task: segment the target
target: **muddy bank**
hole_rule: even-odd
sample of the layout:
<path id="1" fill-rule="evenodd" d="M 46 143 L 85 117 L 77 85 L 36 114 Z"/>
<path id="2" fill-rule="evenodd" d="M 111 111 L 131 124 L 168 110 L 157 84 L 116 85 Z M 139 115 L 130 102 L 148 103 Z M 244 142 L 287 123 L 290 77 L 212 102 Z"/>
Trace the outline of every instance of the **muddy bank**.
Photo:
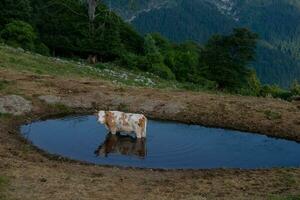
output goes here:
<path id="1" fill-rule="evenodd" d="M 280 137 L 293 140 L 300 141 L 300 103 L 294 102 L 295 103 L 274 99 L 213 94 L 202 92 L 170 91 L 164 90 L 140 88 L 116 86 L 110 83 L 102 81 L 95 81 L 80 79 L 64 79 L 48 76 L 35 76 L 28 74 L 21 74 L 11 73 L 6 71 L 1 74 L 8 82 L 14 82 L 14 88 L 29 99 L 42 105 L 55 106 L 61 105 L 77 110 L 87 110 L 92 113 L 99 109 L 110 110 L 118 110 L 132 112 L 143 113 L 151 118 L 178 121 L 186 123 L 199 124 L 207 126 L 235 129 L 243 131 L 254 132 L 276 137 Z"/>

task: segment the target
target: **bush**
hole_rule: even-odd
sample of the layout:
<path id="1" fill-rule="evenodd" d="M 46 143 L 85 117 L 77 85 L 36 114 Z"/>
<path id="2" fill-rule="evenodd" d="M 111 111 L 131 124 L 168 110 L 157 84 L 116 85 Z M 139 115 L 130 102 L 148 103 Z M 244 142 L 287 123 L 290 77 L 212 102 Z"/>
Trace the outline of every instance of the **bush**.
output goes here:
<path id="1" fill-rule="evenodd" d="M 128 52 L 125 52 L 120 55 L 120 59 L 117 62 L 117 64 L 126 68 L 131 69 L 136 69 L 138 68 L 138 64 L 140 59 L 139 56 L 136 55 L 132 53 Z"/>
<path id="2" fill-rule="evenodd" d="M 26 50 L 31 50 L 31 51 L 35 49 L 35 42 L 37 38 L 37 35 L 31 25 L 25 22 L 17 20 L 15 20 L 10 23 L 6 25 L 5 25 L 4 29 L 0 32 L 0 36 L 3 40 L 3 41 L 9 45 L 16 47 L 21 47 Z"/>
<path id="3" fill-rule="evenodd" d="M 260 95 L 264 97 L 271 96 L 274 98 L 280 98 L 285 100 L 289 100 L 291 98 L 292 94 L 291 92 L 283 89 L 276 85 L 266 85 L 264 86 L 263 86 L 260 92 Z"/>
<path id="4" fill-rule="evenodd" d="M 296 79 L 292 84 L 290 90 L 293 96 L 299 96 L 300 94 L 300 85 Z"/>
<path id="5" fill-rule="evenodd" d="M 153 67 L 149 70 L 154 74 L 155 74 L 164 79 L 170 80 L 174 80 L 175 78 L 175 76 L 171 70 L 166 65 L 162 64 L 156 64 L 151 66 Z"/>
<path id="6" fill-rule="evenodd" d="M 269 110 L 266 110 L 264 113 L 267 119 L 272 120 L 282 119 L 280 118 L 282 117 L 280 113 Z"/>
<path id="7" fill-rule="evenodd" d="M 35 52 L 45 56 L 50 56 L 50 52 L 49 49 L 45 44 L 41 43 L 37 43 L 35 46 Z"/>
<path id="8" fill-rule="evenodd" d="M 259 96 L 261 92 L 261 84 L 257 76 L 255 71 L 253 70 L 251 70 L 247 79 L 247 83 L 241 89 L 237 91 L 238 94 L 245 95 L 255 96 Z"/>
<path id="9" fill-rule="evenodd" d="M 192 83 L 196 85 L 197 85 L 203 89 L 214 90 L 218 89 L 217 88 L 217 83 L 213 81 L 211 81 L 199 75 L 197 76 L 192 77 L 194 78 L 190 78 L 194 81 Z"/>
<path id="10" fill-rule="evenodd" d="M 102 63 L 98 63 L 93 66 L 96 68 L 102 70 L 106 68 L 106 66 Z"/>

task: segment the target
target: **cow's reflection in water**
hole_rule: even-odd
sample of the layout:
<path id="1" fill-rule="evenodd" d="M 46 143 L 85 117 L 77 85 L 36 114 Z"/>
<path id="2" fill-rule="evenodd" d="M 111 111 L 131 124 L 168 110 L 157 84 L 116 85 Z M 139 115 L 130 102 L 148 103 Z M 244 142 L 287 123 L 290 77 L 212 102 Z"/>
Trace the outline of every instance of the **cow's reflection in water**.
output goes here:
<path id="1" fill-rule="evenodd" d="M 109 155 L 108 154 L 112 153 L 130 156 L 136 156 L 143 159 L 146 155 L 147 154 L 146 149 L 146 139 L 144 138 L 138 139 L 140 138 L 135 138 L 131 136 L 118 134 L 114 135 L 109 133 L 106 137 L 105 141 L 98 148 L 94 153 L 98 156 L 103 156 L 107 157 Z"/>

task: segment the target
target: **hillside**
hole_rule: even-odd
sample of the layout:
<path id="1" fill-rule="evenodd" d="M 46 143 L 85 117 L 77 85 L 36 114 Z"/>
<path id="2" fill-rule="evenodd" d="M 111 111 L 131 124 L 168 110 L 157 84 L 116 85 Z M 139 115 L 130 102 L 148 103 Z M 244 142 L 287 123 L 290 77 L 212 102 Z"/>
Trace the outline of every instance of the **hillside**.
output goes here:
<path id="1" fill-rule="evenodd" d="M 244 169 L 224 169 L 196 170 L 159 170 L 97 165 L 85 163 L 60 155 L 54 155 L 40 149 L 21 136 L 20 125 L 33 121 L 68 115 L 94 113 L 96 109 L 118 110 L 134 113 L 144 113 L 147 117 L 159 120 L 170 120 L 185 123 L 191 123 L 209 126 L 243 130 L 249 132 L 258 132 L 266 135 L 300 141 L 300 107 L 299 102 L 290 102 L 269 98 L 248 97 L 236 95 L 214 94 L 206 92 L 175 91 L 166 89 L 148 88 L 129 86 L 119 83 L 124 79 L 119 69 L 107 64 L 108 69 L 96 69 L 79 61 L 74 61 L 42 56 L 18 49 L 0 46 L 0 104 L 10 104 L 1 109 L 12 110 L 15 106 L 25 107 L 23 102 L 13 100 L 23 98 L 32 109 L 20 117 L 5 113 L 0 113 L 0 200 L 19 199 L 25 200 L 40 199 L 118 199 L 178 199 L 217 199 L 221 198 L 233 200 L 248 199 L 298 199 L 300 189 L 300 168 Z M 83 133 L 88 138 L 91 130 L 89 126 Z M 132 75 L 128 80 L 135 84 L 136 76 Z M 97 146 L 101 141 L 96 139 L 93 143 Z M 49 130 L 57 130 L 55 126 L 49 126 Z M 194 137 L 190 137 L 191 142 L 197 142 Z M 164 147 L 169 148 L 167 139 Z M 149 149 L 156 147 L 148 145 Z M 86 144 L 86 139 L 81 141 Z M 73 149 L 79 149 L 76 145 Z M 143 192 L 131 192 L 134 190 Z M 91 152 L 95 151 L 92 146 Z"/>
<path id="2" fill-rule="evenodd" d="M 153 88 L 183 89 L 189 88 L 192 89 L 198 89 L 188 84 L 183 84 L 176 81 L 168 81 L 160 78 L 153 74 L 136 70 L 128 70 L 115 65 L 111 63 L 102 63 L 95 66 L 90 65 L 84 60 L 74 60 L 62 59 L 55 57 L 49 57 L 23 50 L 24 49 L 16 49 L 0 44 L 0 70 L 13 70 L 22 73 L 33 73 L 39 75 L 45 75 L 58 76 L 62 78 L 67 78 L 71 77 L 80 79 L 81 78 L 88 78 L 94 80 L 105 80 L 121 87 L 124 86 L 129 86 Z M 9 94 L 12 92 L 6 87 L 6 83 L 0 79 L 0 89 L 5 93 Z"/>
<path id="3" fill-rule="evenodd" d="M 140 33 L 158 32 L 176 42 L 188 40 L 194 40 L 203 45 L 212 34 L 220 34 L 229 33 L 233 27 L 248 27 L 259 34 L 261 41 L 258 47 L 257 61 L 253 65 L 263 83 L 276 83 L 287 88 L 294 79 L 299 79 L 300 73 L 300 6 L 298 1 L 288 0 L 263 0 L 249 1 L 233 0 L 229 1 L 217 0 L 212 1 L 202 0 L 191 0 L 187 1 L 179 0 L 144 1 L 140 0 L 133 9 L 128 2 L 126 7 L 123 1 L 122 7 L 117 1 L 111 6 L 122 16 L 133 24 Z"/>

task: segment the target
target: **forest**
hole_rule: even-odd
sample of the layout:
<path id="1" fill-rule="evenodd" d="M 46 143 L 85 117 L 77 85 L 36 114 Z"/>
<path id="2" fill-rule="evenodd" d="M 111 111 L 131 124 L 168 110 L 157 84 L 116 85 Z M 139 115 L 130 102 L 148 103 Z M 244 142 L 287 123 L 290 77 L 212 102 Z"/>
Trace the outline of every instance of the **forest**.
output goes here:
<path id="1" fill-rule="evenodd" d="M 150 72 L 162 78 L 199 85 L 204 89 L 246 95 L 279 97 L 285 99 L 290 99 L 294 96 L 300 95 L 300 86 L 295 79 L 289 90 L 283 89 L 276 85 L 262 85 L 255 72 L 250 66 L 256 59 L 257 47 L 259 43 L 259 35 L 244 27 L 234 28 L 227 34 L 212 34 L 202 45 L 192 41 L 186 41 L 179 43 L 172 42 L 158 33 L 140 34 L 129 24 L 123 21 L 122 18 L 102 4 L 92 5 L 93 0 L 46 0 L 42 2 L 37 0 L 3 0 L 0 4 L 0 37 L 1 42 L 14 47 L 18 47 L 44 55 L 77 59 L 83 59 L 97 67 L 97 63 L 111 62 L 127 69 Z"/>
<path id="2" fill-rule="evenodd" d="M 259 38 L 257 50 L 257 58 L 251 65 L 257 72 L 257 74 L 263 84 L 277 84 L 287 89 L 295 79 L 300 79 L 300 10 L 299 12 L 300 5 L 299 1 L 289 0 L 263 0 L 255 1 L 231 0 L 233 7 L 225 14 L 221 12 L 214 2 L 222 2 L 218 0 L 209 1 L 205 0 L 191 0 L 187 1 L 181 0 L 161 0 L 158 2 L 168 2 L 172 3 L 176 2 L 176 5 L 170 5 L 162 7 L 159 9 L 153 9 L 147 12 L 141 13 L 131 22 L 137 29 L 140 33 L 145 34 L 151 32 L 158 32 L 172 41 L 177 42 L 192 40 L 202 45 L 214 34 L 229 34 L 233 28 L 241 27 L 245 27 L 259 34 Z M 113 8 L 126 18 L 128 8 L 124 8 L 116 2 Z M 157 1 L 150 1 L 157 5 Z"/>

